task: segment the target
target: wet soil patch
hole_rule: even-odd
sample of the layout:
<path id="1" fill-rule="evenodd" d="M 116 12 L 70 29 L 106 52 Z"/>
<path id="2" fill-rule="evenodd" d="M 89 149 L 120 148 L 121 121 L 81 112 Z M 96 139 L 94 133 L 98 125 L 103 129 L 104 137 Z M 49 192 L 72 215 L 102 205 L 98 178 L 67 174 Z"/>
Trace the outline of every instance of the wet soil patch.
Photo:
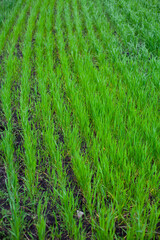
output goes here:
<path id="1" fill-rule="evenodd" d="M 23 54 L 21 49 L 22 49 L 21 45 L 21 41 L 20 38 L 19 38 L 15 46 L 15 55 L 18 56 L 16 57 L 20 59 L 23 58 Z"/>
<path id="2" fill-rule="evenodd" d="M 59 210 L 57 206 L 60 206 L 60 202 L 59 198 L 55 200 L 54 198 L 53 189 L 51 184 L 48 183 L 53 181 L 54 180 L 50 180 L 47 170 L 47 169 L 41 174 L 40 174 L 38 186 L 38 188 L 42 194 L 40 195 L 43 195 L 43 193 L 47 192 L 47 196 L 49 197 L 47 204 L 47 206 L 44 210 L 44 216 L 46 220 L 46 239 L 51 239 L 51 237 L 52 231 L 56 230 L 56 231 L 59 236 L 61 235 L 61 237 L 60 239 L 64 239 L 68 240 L 70 239 L 68 236 L 68 232 L 64 230 L 63 225 L 64 225 L 63 220 L 60 214 L 59 215 Z M 42 199 L 42 204 L 44 204 L 44 199 Z M 36 205 L 38 206 L 38 200 Z M 60 238 L 56 238 L 58 239 Z"/>
<path id="3" fill-rule="evenodd" d="M 38 240 L 38 238 L 36 226 L 34 222 L 34 220 L 32 210 L 30 207 L 26 207 L 22 209 L 25 211 L 26 216 L 24 220 L 26 224 L 23 234 L 26 238 L 27 239 L 34 239 Z M 25 204 L 26 206 L 26 203 Z"/>
<path id="4" fill-rule="evenodd" d="M 4 133 L 7 126 L 6 127 L 6 122 L 4 121 L 0 121 L 0 140 L 2 140 L 3 136 Z M 0 117 L 1 117 L 1 116 L 0 115 Z"/>
<path id="5" fill-rule="evenodd" d="M 87 238 L 88 240 L 91 239 L 92 234 L 90 221 L 90 217 L 89 213 L 85 207 L 86 201 L 79 187 L 78 188 L 78 184 L 72 168 L 71 165 L 71 159 L 67 154 L 62 161 L 62 163 L 63 167 L 67 174 L 68 184 L 68 186 L 67 187 L 71 189 L 73 192 L 73 193 L 75 200 L 78 196 L 78 204 L 80 208 L 81 209 L 76 209 L 82 211 L 83 211 L 83 208 L 85 208 L 85 216 L 83 216 L 82 222 L 83 228 L 85 231 L 87 235 Z M 79 221 L 77 217 L 77 225 Z"/>
<path id="6" fill-rule="evenodd" d="M 126 231 L 127 227 L 125 223 L 121 222 L 119 222 L 118 219 L 115 223 L 115 227 L 116 231 L 115 230 L 116 236 L 121 237 L 123 237 L 125 239 L 127 235 L 125 229 Z"/>

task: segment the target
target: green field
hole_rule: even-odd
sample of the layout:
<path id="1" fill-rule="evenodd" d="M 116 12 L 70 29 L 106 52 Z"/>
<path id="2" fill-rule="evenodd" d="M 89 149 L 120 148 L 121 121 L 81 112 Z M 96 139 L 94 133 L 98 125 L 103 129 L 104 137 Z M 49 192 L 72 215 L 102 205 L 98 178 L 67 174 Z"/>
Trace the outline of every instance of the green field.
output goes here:
<path id="1" fill-rule="evenodd" d="M 100 240 L 125 239 L 129 240 L 138 239 L 160 239 L 160 4 L 159 0 L 34 0 L 16 0 L 6 17 L 1 17 L 5 22 L 0 25 L 0 154 L 0 239 L 63 239 L 94 239 Z M 2 14 L 9 11 L 7 6 Z"/>

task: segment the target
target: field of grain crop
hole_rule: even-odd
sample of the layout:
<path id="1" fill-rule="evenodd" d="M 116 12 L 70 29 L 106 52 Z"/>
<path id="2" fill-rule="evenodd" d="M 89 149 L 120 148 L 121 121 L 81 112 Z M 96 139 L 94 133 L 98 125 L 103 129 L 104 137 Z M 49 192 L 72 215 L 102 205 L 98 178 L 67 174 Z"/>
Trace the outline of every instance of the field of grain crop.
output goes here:
<path id="1" fill-rule="evenodd" d="M 16 0 L 13 9 L 0 26 L 0 202 L 0 239 L 41 239 L 73 239 L 77 240 L 90 239 L 100 240 L 125 239 L 129 240 L 138 239 L 160 239 L 160 4 L 159 0 L 34 0 Z"/>

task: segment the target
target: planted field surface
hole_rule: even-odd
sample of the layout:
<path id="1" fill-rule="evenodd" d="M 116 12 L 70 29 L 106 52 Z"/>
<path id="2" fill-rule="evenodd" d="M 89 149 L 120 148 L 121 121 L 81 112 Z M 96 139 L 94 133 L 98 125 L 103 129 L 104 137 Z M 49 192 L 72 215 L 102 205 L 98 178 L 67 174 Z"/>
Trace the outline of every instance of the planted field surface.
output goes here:
<path id="1" fill-rule="evenodd" d="M 0 77 L 1 81 L 0 124 L 0 148 L 1 152 L 0 167 L 0 239 L 160 239 L 160 57 L 160 5 L 158 1 L 112 0 L 19 0 L 0 32 Z"/>

